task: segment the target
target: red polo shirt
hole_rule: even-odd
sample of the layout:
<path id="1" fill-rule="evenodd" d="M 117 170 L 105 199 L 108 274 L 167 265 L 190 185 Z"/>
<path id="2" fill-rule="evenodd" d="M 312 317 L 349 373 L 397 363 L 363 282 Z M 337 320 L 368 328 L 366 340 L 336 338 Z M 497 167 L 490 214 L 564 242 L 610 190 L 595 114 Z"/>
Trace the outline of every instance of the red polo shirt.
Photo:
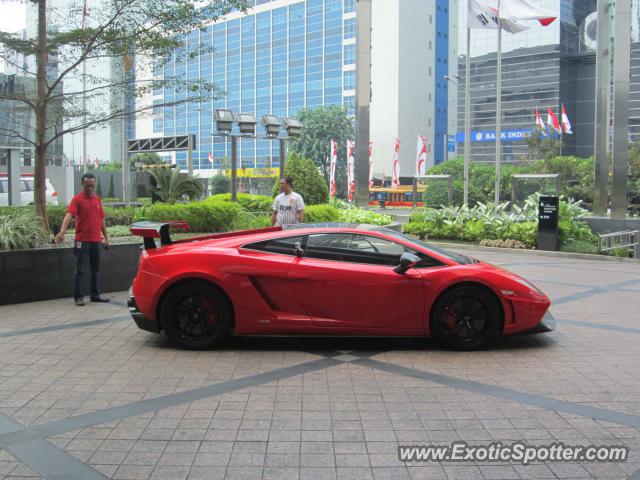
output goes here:
<path id="1" fill-rule="evenodd" d="M 104 214 L 100 199 L 97 195 L 87 196 L 83 191 L 74 196 L 67 209 L 67 213 L 72 214 L 75 218 L 75 240 L 87 242 L 102 242 L 101 229 L 104 217 Z"/>

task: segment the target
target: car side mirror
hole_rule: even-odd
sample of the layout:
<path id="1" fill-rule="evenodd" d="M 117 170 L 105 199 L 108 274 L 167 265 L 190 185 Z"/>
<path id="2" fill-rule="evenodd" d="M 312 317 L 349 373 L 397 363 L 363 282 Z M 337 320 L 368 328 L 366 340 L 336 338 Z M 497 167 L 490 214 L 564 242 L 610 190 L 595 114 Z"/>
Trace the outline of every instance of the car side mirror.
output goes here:
<path id="1" fill-rule="evenodd" d="M 394 272 L 400 274 L 404 274 L 410 269 L 416 266 L 420 261 L 420 257 L 412 253 L 406 252 L 401 255 L 400 260 L 400 264 L 394 268 Z"/>
<path id="2" fill-rule="evenodd" d="M 295 255 L 299 258 L 304 257 L 304 251 L 302 247 L 300 242 L 295 242 L 294 251 Z"/>

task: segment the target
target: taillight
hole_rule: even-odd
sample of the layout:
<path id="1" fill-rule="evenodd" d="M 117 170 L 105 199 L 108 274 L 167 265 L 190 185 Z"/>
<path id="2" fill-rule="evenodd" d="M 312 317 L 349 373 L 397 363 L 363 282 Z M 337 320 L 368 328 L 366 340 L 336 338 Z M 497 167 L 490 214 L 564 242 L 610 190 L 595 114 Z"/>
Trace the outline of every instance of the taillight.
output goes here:
<path id="1" fill-rule="evenodd" d="M 55 190 L 52 194 L 52 197 L 57 197 L 58 195 L 58 194 Z"/>

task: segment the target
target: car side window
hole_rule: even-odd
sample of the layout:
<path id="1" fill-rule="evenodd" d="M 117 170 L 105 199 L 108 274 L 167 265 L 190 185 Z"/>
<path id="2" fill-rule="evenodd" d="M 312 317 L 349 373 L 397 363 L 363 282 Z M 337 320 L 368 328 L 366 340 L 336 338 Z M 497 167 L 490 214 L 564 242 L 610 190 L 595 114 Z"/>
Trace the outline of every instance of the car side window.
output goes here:
<path id="1" fill-rule="evenodd" d="M 271 239 L 264 241 L 243 245 L 242 248 L 279 254 L 295 256 L 295 246 L 297 242 L 303 243 L 304 236 L 299 235 L 297 236 Z"/>
<path id="2" fill-rule="evenodd" d="M 378 265 L 397 266 L 403 253 L 407 252 L 415 254 L 422 259 L 416 267 L 429 267 L 441 264 L 437 261 L 422 253 L 398 243 L 370 235 L 330 233 L 309 235 L 304 254 L 305 258 L 311 258 L 346 262 Z"/>
<path id="3" fill-rule="evenodd" d="M 0 180 L 0 193 L 8 193 L 8 181 L 6 180 Z"/>
<path id="4" fill-rule="evenodd" d="M 27 180 L 21 180 L 21 192 L 26 192 L 31 191 L 33 190 L 32 185 L 30 189 L 29 181 Z"/>

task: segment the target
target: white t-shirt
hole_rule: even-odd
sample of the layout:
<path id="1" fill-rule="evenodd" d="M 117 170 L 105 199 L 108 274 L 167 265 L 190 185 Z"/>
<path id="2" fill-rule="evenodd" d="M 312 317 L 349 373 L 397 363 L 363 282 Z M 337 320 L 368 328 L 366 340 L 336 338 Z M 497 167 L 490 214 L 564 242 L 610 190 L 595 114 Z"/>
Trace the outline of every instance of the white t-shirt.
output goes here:
<path id="1" fill-rule="evenodd" d="M 276 225 L 283 226 L 297 223 L 297 212 L 298 212 L 304 209 L 304 204 L 302 196 L 293 191 L 287 195 L 283 192 L 276 196 L 272 208 L 272 210 L 277 212 L 276 221 Z"/>

